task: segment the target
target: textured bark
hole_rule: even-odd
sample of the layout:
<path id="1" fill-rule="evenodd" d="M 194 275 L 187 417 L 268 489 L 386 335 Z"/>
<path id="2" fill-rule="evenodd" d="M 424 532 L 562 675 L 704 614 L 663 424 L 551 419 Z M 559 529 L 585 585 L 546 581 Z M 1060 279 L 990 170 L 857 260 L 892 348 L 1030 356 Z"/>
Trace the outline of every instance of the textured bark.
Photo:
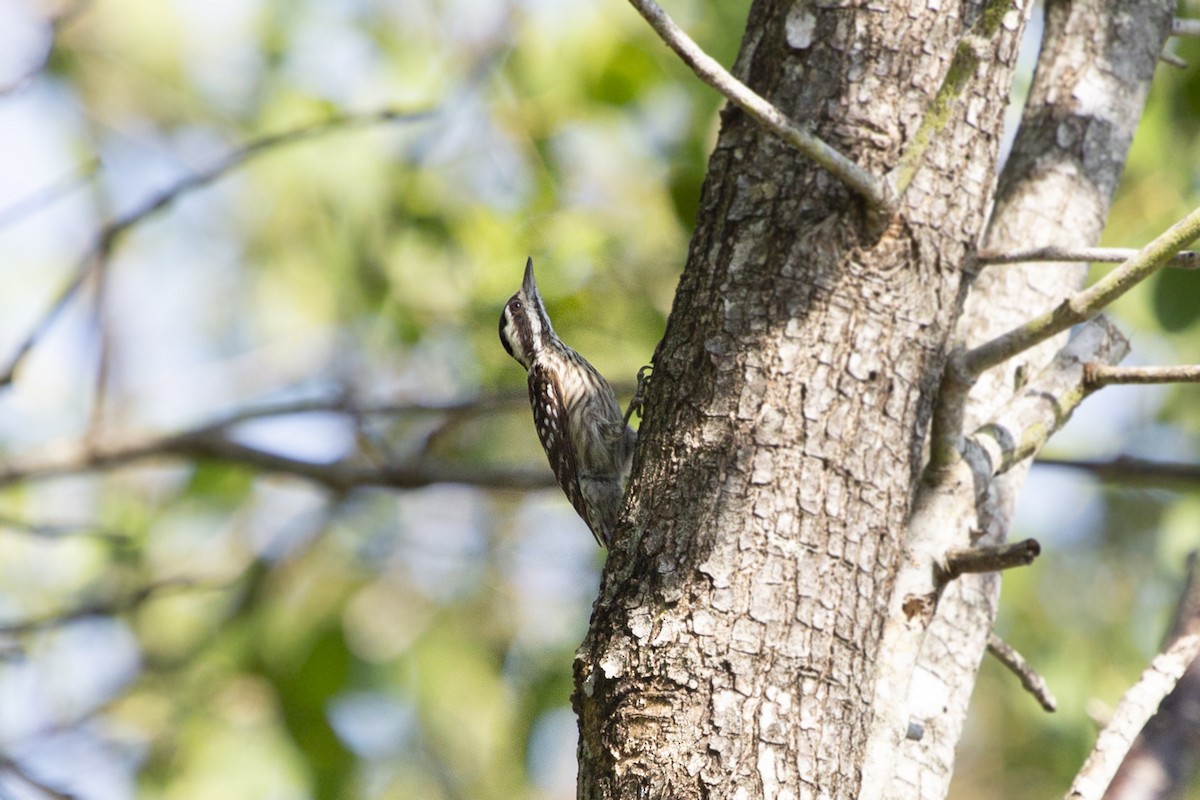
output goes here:
<path id="1" fill-rule="evenodd" d="M 1002 114 L 1028 5 L 838 4 L 759 0 L 752 7 L 736 71 L 751 87 L 879 175 L 890 170 L 920 131 L 932 141 L 896 218 L 882 238 L 867 235 L 859 204 L 840 184 L 733 111 L 726 111 L 703 194 L 700 219 L 655 367 L 630 488 L 630 510 L 610 558 L 588 636 L 577 656 L 575 705 L 580 718 L 580 798 L 857 798 L 879 638 L 920 460 L 931 404 L 966 284 L 963 267 L 975 247 L 991 193 Z M 922 128 L 942 85 L 961 91 L 958 101 L 939 106 L 940 126 Z"/>
<path id="2" fill-rule="evenodd" d="M 1047 3 L 1043 46 L 1018 136 L 1002 175 L 986 238 L 986 247 L 1001 250 L 1050 245 L 1069 247 L 1093 245 L 1099 240 L 1172 18 L 1175 3 L 1165 0 L 1055 0 Z M 972 690 L 996 612 L 1000 583 L 999 574 L 963 576 L 942 596 L 912 683 L 911 705 L 925 717 L 925 735 L 918 741 L 904 740 L 890 798 L 945 798 Z M 1088 265 L 1034 263 L 985 268 L 972 289 L 959 324 L 959 337 L 975 346 L 1050 308 L 1084 283 Z M 985 374 L 972 392 L 968 408 L 967 429 L 990 417 L 1020 386 L 1018 371 L 1028 376 L 1047 363 L 1062 344 L 1061 336 Z M 993 483 L 982 510 L 983 544 L 1005 541 L 1029 466 L 1025 461 Z"/>

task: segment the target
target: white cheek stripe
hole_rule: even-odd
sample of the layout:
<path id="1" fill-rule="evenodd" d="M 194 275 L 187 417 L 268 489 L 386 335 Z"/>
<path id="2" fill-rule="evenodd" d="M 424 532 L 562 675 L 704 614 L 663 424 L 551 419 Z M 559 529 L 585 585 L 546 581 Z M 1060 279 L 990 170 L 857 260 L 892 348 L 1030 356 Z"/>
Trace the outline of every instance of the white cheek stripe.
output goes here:
<path id="1" fill-rule="evenodd" d="M 526 318 L 530 321 L 531 343 L 531 347 L 536 350 L 542 334 L 542 327 L 540 315 L 537 311 L 536 301 L 526 302 L 527 310 Z"/>

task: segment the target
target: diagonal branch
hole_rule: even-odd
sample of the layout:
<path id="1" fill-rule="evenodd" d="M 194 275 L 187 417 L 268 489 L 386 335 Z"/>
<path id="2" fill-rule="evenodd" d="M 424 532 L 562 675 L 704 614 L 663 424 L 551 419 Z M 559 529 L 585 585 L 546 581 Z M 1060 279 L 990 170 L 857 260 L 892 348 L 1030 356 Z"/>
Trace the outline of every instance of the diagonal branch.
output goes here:
<path id="1" fill-rule="evenodd" d="M 896 200 L 886 182 L 875 177 L 849 158 L 815 135 L 799 126 L 768 101 L 740 81 L 695 43 L 654 0 L 629 0 L 664 41 L 692 70 L 698 77 L 748 114 L 767 130 L 795 148 L 839 179 L 867 201 L 868 206 L 882 217 L 890 218 L 895 211 Z"/>
<path id="2" fill-rule="evenodd" d="M 1200 236 L 1200 208 L 1197 208 L 1123 263 L 1120 267 L 1091 286 L 1069 297 L 1054 309 L 968 352 L 964 360 L 966 369 L 973 375 L 977 375 L 1017 354 L 1093 317 L 1109 304 L 1143 281 L 1163 266 L 1189 243 Z"/>
<path id="3" fill-rule="evenodd" d="M 1000 663 L 1017 676 L 1023 688 L 1035 698 L 1045 711 L 1053 713 L 1057 708 L 1057 702 L 1044 678 L 1032 668 L 1022 655 L 993 632 L 988 636 L 987 651 L 995 657 Z"/>
<path id="4" fill-rule="evenodd" d="M 1104 796 L 1104 800 L 1144 800 L 1182 797 L 1200 765 L 1200 660 L 1195 660 L 1190 666 L 1135 741 Z M 1168 642 L 1188 633 L 1200 633 L 1200 555 L 1194 550 L 1188 557 L 1184 587 L 1176 607 L 1175 619 L 1167 636 Z"/>
<path id="5" fill-rule="evenodd" d="M 45 312 L 0 371 L 0 388 L 9 386 L 20 364 L 94 272 L 107 261 L 121 236 L 137 224 L 167 208 L 182 196 L 211 184 L 242 165 L 277 148 L 341 131 L 386 123 L 419 121 L 432 117 L 432 111 L 408 111 L 387 108 L 363 114 L 341 115 L 279 133 L 267 135 L 254 140 L 228 154 L 207 168 L 186 177 L 164 190 L 153 195 L 135 209 L 106 223 L 68 281 L 60 290 Z"/>
<path id="6" fill-rule="evenodd" d="M 1125 694 L 1116 708 L 1109 723 L 1101 732 L 1091 753 L 1076 777 L 1066 796 L 1067 800 L 1099 800 L 1112 780 L 1134 739 L 1200 652 L 1200 632 L 1181 637 L 1152 661 L 1151 665 Z"/>
<path id="7" fill-rule="evenodd" d="M 72 608 L 20 620 L 0 623 L 0 636 L 23 636 L 62 626 L 76 621 L 93 617 L 114 615 L 132 610 L 152 599 L 167 593 L 194 590 L 222 590 L 228 587 L 224 584 L 185 578 L 172 578 L 145 585 L 126 595 L 88 603 Z"/>
<path id="8" fill-rule="evenodd" d="M 10 226 L 54 203 L 92 179 L 102 167 L 99 159 L 92 159 L 77 166 L 67 174 L 60 177 L 26 197 L 0 210 L 0 229 Z"/>

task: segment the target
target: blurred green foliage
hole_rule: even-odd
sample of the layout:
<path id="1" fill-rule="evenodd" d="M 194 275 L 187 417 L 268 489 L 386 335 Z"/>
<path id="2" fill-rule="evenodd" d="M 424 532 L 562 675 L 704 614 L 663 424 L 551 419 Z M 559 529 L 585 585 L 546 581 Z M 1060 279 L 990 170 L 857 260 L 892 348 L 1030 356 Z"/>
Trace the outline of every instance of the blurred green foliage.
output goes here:
<path id="1" fill-rule="evenodd" d="M 615 380 L 631 381 L 661 335 L 695 215 L 719 105 L 624 3 L 389 2 L 92 0 L 62 26 L 45 70 L 17 95 L 0 98 L 58 143 L 49 154 L 14 153 L 39 185 L 93 156 L 103 165 L 89 189 L 74 196 L 52 235 L 25 224 L 5 231 L 3 352 L 9 352 L 100 222 L 261 135 L 384 107 L 434 111 L 432 119 L 348 130 L 277 149 L 135 229 L 114 254 L 101 302 L 82 297 L 0 400 L 4 453 L 39 452 L 91 430 L 101 350 L 105 365 L 101 432 L 150 437 L 256 404 L 352 394 L 366 402 L 437 402 L 524 388 L 524 377 L 496 342 L 496 318 L 530 254 L 561 336 Z M 209 798 L 572 798 L 574 735 L 568 704 L 573 650 L 583 635 L 602 557 L 558 493 L 485 492 L 457 486 L 344 494 L 214 461 L 165 460 L 104 473 L 10 486 L 0 497 L 0 583 L 11 620 L 95 604 L 119 622 L 94 629 L 92 615 L 21 637 L 27 660 L 0 666 L 0 700 L 33 687 L 42 707 L 0 725 L 33 774 L 80 797 Z M 1060 794 L 1092 741 L 1089 702 L 1113 703 L 1158 645 L 1187 549 L 1197 547 L 1200 510 L 1195 494 L 1097 489 L 1082 478 L 1070 484 L 1078 514 L 1028 514 L 1018 535 L 1039 535 L 1049 552 L 1034 568 L 1007 576 L 1000 632 L 1048 676 L 1063 710 L 1046 718 L 994 664 L 985 664 L 953 796 L 979 798 Z M 321 462 L 346 455 L 370 432 L 372 449 L 407 456 L 435 437 L 428 456 L 445 462 L 544 468 L 523 404 L 435 431 L 425 422 L 369 420 L 363 432 L 303 414 L 244 429 L 249 441 Z M 1162 70 L 1107 232 L 1110 245 L 1143 243 L 1194 203 L 1196 142 L 1198 73 Z M 1197 389 L 1112 390 L 1120 408 L 1091 418 L 1110 449 L 1196 460 Z M 1138 357 L 1153 363 L 1197 363 L 1198 273 L 1165 273 L 1117 308 Z M 732 64 L 749 3 L 673 2 L 671 12 L 719 61 Z M 65 522 L 86 534 L 32 535 L 24 523 Z M 1087 436 L 1065 436 L 1064 452 L 1089 454 Z M 49 253 L 20 239 L 63 241 Z M 139 587 L 186 583 L 138 598 Z M 1183 43 L 1182 55 L 1200 62 L 1195 43 Z M 1027 503 L 1055 503 L 1032 489 Z"/>

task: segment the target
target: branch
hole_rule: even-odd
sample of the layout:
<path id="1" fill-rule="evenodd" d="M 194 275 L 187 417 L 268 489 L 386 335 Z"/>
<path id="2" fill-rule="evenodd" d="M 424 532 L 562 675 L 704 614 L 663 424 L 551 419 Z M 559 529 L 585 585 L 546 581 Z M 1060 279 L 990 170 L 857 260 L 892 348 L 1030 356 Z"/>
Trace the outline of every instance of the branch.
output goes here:
<path id="1" fill-rule="evenodd" d="M 1200 659 L 1194 661 L 1135 741 L 1104 796 L 1104 800 L 1147 800 L 1151 798 L 1182 797 L 1200 761 Z M 1176 608 L 1176 616 L 1166 640 L 1171 641 L 1188 633 L 1200 633 L 1200 559 L 1195 551 L 1188 556 L 1185 584 Z"/>
<path id="2" fill-rule="evenodd" d="M 985 250 L 978 253 L 977 259 L 980 266 L 1017 264 L 1035 262 L 1060 262 L 1075 263 L 1084 262 L 1107 263 L 1121 263 L 1137 255 L 1139 251 L 1132 248 L 1117 248 L 1085 247 L 1077 248 L 1049 246 L 1005 251 Z M 1179 252 L 1162 265 L 1165 268 L 1188 270 L 1200 269 L 1200 251 L 1186 250 Z"/>
<path id="3" fill-rule="evenodd" d="M 80 165 L 67 174 L 55 180 L 5 208 L 0 210 L 0 229 L 10 226 L 35 213 L 73 191 L 93 177 L 100 169 L 101 163 L 99 159 L 93 159 Z"/>
<path id="4" fill-rule="evenodd" d="M 1090 363 L 1085 365 L 1084 380 L 1088 391 L 1093 391 L 1107 385 L 1121 384 L 1200 383 L 1200 366 L 1144 367 L 1121 367 Z"/>
<path id="5" fill-rule="evenodd" d="M 937 567 L 941 581 L 947 582 L 968 573 L 996 572 L 1008 569 L 1032 564 L 1041 551 L 1040 543 L 1031 538 L 1018 542 L 999 545 L 956 549 L 947 552 L 943 563 Z"/>
<path id="6" fill-rule="evenodd" d="M 1161 62 L 1178 69 L 1186 69 L 1190 66 L 1187 61 L 1181 57 L 1173 53 L 1167 52 L 1160 53 L 1159 59 Z"/>
<path id="7" fill-rule="evenodd" d="M 1017 676 L 1022 686 L 1035 698 L 1046 712 L 1056 712 L 1057 702 L 1044 678 L 1014 649 L 993 632 L 988 637 L 987 650 L 1004 666 Z"/>
<path id="8" fill-rule="evenodd" d="M 1041 458 L 1034 462 L 1036 466 L 1057 467 L 1084 471 L 1105 482 L 1139 485 L 1162 486 L 1187 490 L 1200 485 L 1200 465 L 1177 462 L 1159 462 L 1128 456 L 1119 456 L 1110 460 L 1076 460 Z"/>
<path id="9" fill-rule="evenodd" d="M 1177 18 L 1173 20 L 1171 35 L 1181 37 L 1200 37 L 1200 19 L 1193 19 Z"/>
<path id="10" fill-rule="evenodd" d="M 1115 270 L 1090 287 L 1071 296 L 1050 312 L 1034 319 L 968 352 L 965 358 L 967 369 L 975 376 L 1011 357 L 1097 315 L 1102 309 L 1150 276 L 1200 234 L 1200 208 L 1196 208 Z"/>
<path id="11" fill-rule="evenodd" d="M 896 200 L 886 182 L 877 178 L 820 138 L 799 126 L 768 101 L 741 82 L 696 44 L 654 0 L 629 0 L 664 41 L 692 70 L 701 80 L 715 89 L 773 134 L 789 144 L 839 179 L 867 201 L 868 206 L 882 217 L 890 218 L 896 210 Z"/>
<path id="12" fill-rule="evenodd" d="M 1128 352 L 1128 342 L 1106 318 L 1099 317 L 1080 329 L 1047 367 L 1030 381 L 993 419 L 974 432 L 963 444 L 963 455 L 972 462 L 976 480 L 983 486 L 993 477 L 1007 471 L 1011 466 L 1037 454 L 1051 437 L 1067 422 L 1075 409 L 1088 393 L 1084 378 L 1086 365 L 1101 362 L 1116 363 Z"/>
<path id="13" fill-rule="evenodd" d="M 339 492 L 365 487 L 418 488 L 441 483 L 454 483 L 492 489 L 530 490 L 553 487 L 553 475 L 547 470 L 490 469 L 433 464 L 419 460 L 375 466 L 362 465 L 351 459 L 328 462 L 314 462 L 282 455 L 235 441 L 220 430 L 205 427 L 173 435 L 110 445 L 74 445 L 59 454 L 37 460 L 11 462 L 0 470 L 0 487 L 22 482 L 107 469 L 161 458 L 178 458 L 190 460 L 214 460 L 258 471 L 291 475 Z"/>
<path id="14" fill-rule="evenodd" d="M 34 776 L 18 762 L 9 756 L 0 756 L 0 771 L 9 773 L 41 795 L 56 800 L 77 800 L 77 796 L 56 789 L 48 783 Z"/>
<path id="15" fill-rule="evenodd" d="M 135 225 L 165 209 L 182 196 L 213 183 L 228 173 L 257 157 L 280 147 L 308 140 L 339 131 L 385 123 L 421 121 L 430 117 L 431 111 L 404 111 L 389 108 L 367 113 L 338 116 L 279 133 L 263 136 L 235 150 L 205 169 L 187 176 L 170 187 L 152 196 L 135 209 L 106 223 L 99 232 L 93 244 L 81 259 L 73 274 L 0 372 L 0 389 L 12 383 L 16 369 L 93 272 L 107 261 L 120 237 Z"/>
<path id="16" fill-rule="evenodd" d="M 1155 657 L 1150 666 L 1122 698 L 1105 729 L 1100 734 L 1092 752 L 1080 770 L 1066 796 L 1067 800 L 1099 800 L 1110 783 L 1134 739 L 1200 652 L 1200 632 L 1180 637 L 1166 651 Z"/>
<path id="17" fill-rule="evenodd" d="M 923 117 L 919 128 L 909 141 L 888 178 L 896 195 L 903 195 L 922 166 L 927 149 L 952 121 L 952 113 L 978 69 L 984 54 L 991 54 L 994 48 L 992 41 L 1004 18 L 1009 3 L 1004 0 L 989 0 L 979 15 L 979 21 L 960 40 L 937 93 Z"/>

